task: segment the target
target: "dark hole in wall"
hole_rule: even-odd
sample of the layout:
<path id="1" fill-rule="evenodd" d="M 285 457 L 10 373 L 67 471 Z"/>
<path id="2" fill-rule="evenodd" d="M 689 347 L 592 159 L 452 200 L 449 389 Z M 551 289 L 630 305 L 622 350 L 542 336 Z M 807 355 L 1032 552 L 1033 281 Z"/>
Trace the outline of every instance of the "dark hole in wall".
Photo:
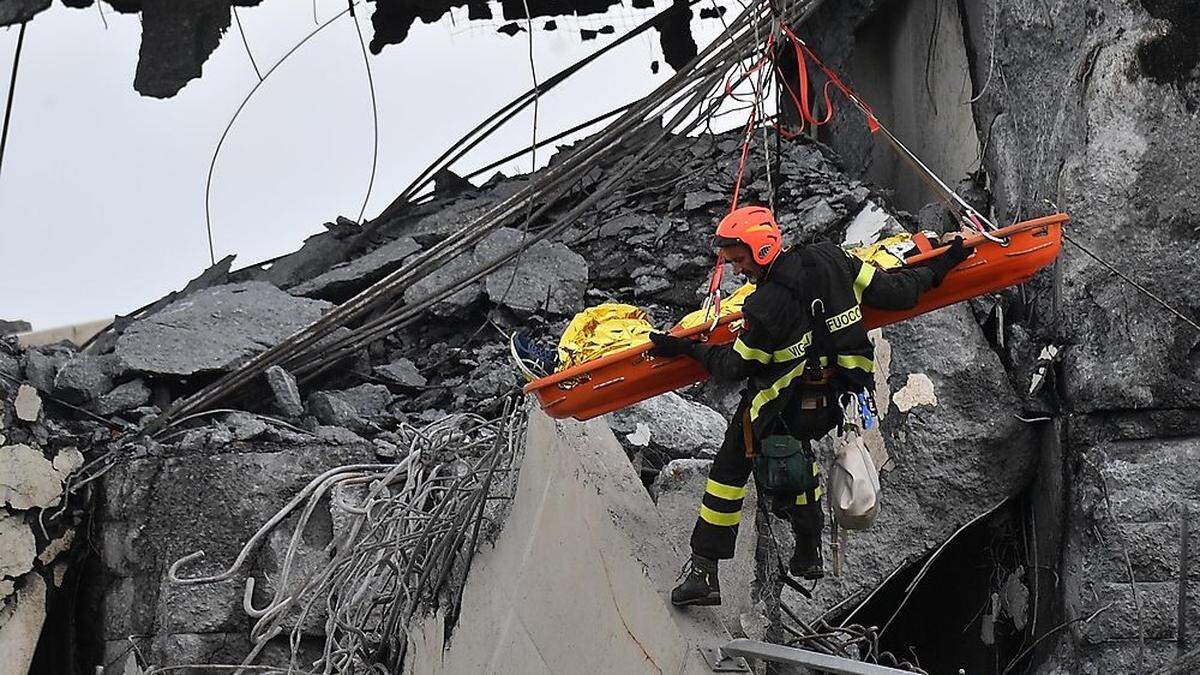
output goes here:
<path id="1" fill-rule="evenodd" d="M 1152 16 L 1168 22 L 1168 28 L 1161 34 L 1139 46 L 1137 53 L 1140 70 L 1144 76 L 1158 83 L 1177 87 L 1193 111 L 1200 102 L 1200 74 L 1196 71 L 1200 62 L 1200 4 L 1192 0 L 1141 0 L 1142 7 Z"/>
<path id="2" fill-rule="evenodd" d="M 993 594 L 1005 597 L 1005 584 L 1013 573 L 1027 569 L 1022 529 L 1021 500 L 1014 499 L 993 514 L 971 525 L 954 539 L 935 561 L 880 638 L 879 649 L 914 663 L 930 673 L 954 673 L 963 671 L 976 675 L 999 674 L 1023 648 L 1024 633 L 1016 628 L 1012 619 L 1005 613 L 994 623 L 992 644 L 984 643 L 984 626 L 993 610 Z M 906 590 L 926 562 L 927 557 L 915 562 L 886 582 L 869 602 L 850 616 L 848 623 L 883 628 L 906 595 Z M 840 615 L 832 623 L 836 625 L 847 618 Z"/>

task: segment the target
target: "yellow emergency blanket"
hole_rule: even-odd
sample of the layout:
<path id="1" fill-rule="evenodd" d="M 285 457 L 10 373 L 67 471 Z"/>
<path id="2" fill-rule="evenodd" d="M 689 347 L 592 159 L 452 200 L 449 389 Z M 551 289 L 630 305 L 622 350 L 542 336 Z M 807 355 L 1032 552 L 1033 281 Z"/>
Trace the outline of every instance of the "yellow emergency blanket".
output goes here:
<path id="1" fill-rule="evenodd" d="M 852 254 L 866 262 L 873 264 L 878 268 L 886 270 L 898 268 L 904 265 L 903 253 L 915 246 L 912 242 L 912 235 L 906 233 L 888 237 L 868 246 L 849 249 Z"/>
<path id="2" fill-rule="evenodd" d="M 655 330 L 644 311 L 632 305 L 613 303 L 605 303 L 577 313 L 565 330 L 558 345 L 558 370 L 562 370 L 605 355 L 647 342 L 649 333 Z"/>
<path id="3" fill-rule="evenodd" d="M 643 310 L 632 305 L 615 303 L 605 303 L 577 313 L 565 330 L 558 345 L 558 371 L 648 342 L 650 332 L 656 330 Z M 745 299 L 754 289 L 753 284 L 746 284 L 721 303 L 720 317 L 741 311 Z M 706 317 L 704 308 L 688 314 L 677 324 L 676 328 L 689 328 L 712 322 L 711 313 Z"/>

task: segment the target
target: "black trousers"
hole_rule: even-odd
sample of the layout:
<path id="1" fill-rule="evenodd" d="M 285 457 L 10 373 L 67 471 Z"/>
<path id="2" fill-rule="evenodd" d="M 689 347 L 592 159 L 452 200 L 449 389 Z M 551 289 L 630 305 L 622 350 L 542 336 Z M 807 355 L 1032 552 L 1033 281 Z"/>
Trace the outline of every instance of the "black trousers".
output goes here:
<path id="1" fill-rule="evenodd" d="M 747 400 L 743 400 L 728 427 L 722 444 L 711 466 L 698 517 L 691 538 L 692 553 L 711 559 L 728 559 L 733 557 L 743 501 L 748 489 L 747 484 L 753 468 L 753 459 L 747 456 L 746 441 L 754 443 L 756 452 L 758 439 L 745 433 Z M 820 502 L 821 488 L 799 494 L 764 494 L 759 485 L 760 499 L 769 499 L 772 514 L 790 521 L 798 542 L 803 539 L 812 542 L 818 542 L 824 523 Z M 833 403 L 822 408 L 803 410 L 798 405 L 784 412 L 782 423 L 788 433 L 804 441 L 820 439 L 840 422 L 840 409 Z M 775 428 L 771 433 L 784 433 L 781 429 Z"/>

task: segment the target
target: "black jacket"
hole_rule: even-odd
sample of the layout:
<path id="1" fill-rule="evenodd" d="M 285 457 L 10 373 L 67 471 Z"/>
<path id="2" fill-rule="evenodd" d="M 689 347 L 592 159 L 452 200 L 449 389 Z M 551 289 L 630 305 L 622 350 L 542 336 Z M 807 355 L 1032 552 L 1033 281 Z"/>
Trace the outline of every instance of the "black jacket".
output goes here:
<path id="1" fill-rule="evenodd" d="M 806 366 L 836 369 L 835 385 L 838 390 L 860 390 L 871 385 L 874 371 L 873 348 L 862 320 L 862 305 L 891 310 L 908 309 L 916 304 L 921 293 L 932 285 L 933 271 L 923 266 L 884 271 L 862 261 L 830 241 L 804 247 L 787 249 L 776 258 L 743 306 L 744 326 L 733 345 L 694 347 L 693 354 L 713 377 L 723 380 L 747 379 L 750 414 L 756 432 L 762 433 L 774 418 L 797 399 Z M 824 318 L 826 330 L 814 330 L 814 316 Z"/>

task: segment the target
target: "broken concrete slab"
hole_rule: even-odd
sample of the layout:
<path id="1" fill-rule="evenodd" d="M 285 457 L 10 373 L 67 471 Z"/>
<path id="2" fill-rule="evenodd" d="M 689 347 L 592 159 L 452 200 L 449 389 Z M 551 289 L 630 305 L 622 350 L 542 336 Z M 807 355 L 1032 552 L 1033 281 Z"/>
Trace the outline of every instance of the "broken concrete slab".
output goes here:
<path id="1" fill-rule="evenodd" d="M 527 247 L 517 258 L 489 275 L 484 283 L 488 300 L 523 312 L 547 311 L 554 314 L 572 314 L 582 309 L 588 278 L 588 266 L 586 260 L 563 244 L 542 240 Z M 499 228 L 477 244 L 474 253 L 475 264 L 481 267 L 508 251 L 522 246 L 527 237 L 519 229 Z"/>
<path id="2" fill-rule="evenodd" d="M 365 433 L 375 430 L 369 422 L 358 414 L 354 406 L 332 392 L 317 392 L 309 396 L 307 410 L 319 421 L 328 427 L 340 428 L 360 433 Z"/>
<path id="3" fill-rule="evenodd" d="M 40 12 L 50 7 L 51 0 L 8 0 L 0 5 L 0 26 L 7 26 L 28 21 Z"/>
<path id="4" fill-rule="evenodd" d="M 18 389 L 17 395 L 14 401 L 14 405 L 17 418 L 23 421 L 32 423 L 38 421 L 42 408 L 42 402 L 37 390 L 33 387 L 23 383 Z"/>
<path id="5" fill-rule="evenodd" d="M 28 673 L 45 623 L 47 608 L 47 588 L 45 582 L 38 573 L 29 573 L 23 577 L 11 605 L 1 610 L 6 616 L 0 616 L 0 654 L 4 654 L 4 666 L 8 673 Z"/>
<path id="6" fill-rule="evenodd" d="M 276 409 L 288 417 L 298 417 L 303 414 L 304 408 L 296 380 L 290 373 L 279 366 L 275 365 L 268 368 L 264 373 L 273 396 L 273 402 Z"/>
<path id="7" fill-rule="evenodd" d="M 711 673 L 698 648 L 723 644 L 730 638 L 710 608 L 671 609 L 668 596 L 677 574 L 680 553 L 670 546 L 666 526 L 605 423 L 598 419 L 584 423 L 552 420 L 536 410 L 531 412 L 525 450 L 512 507 L 494 546 L 477 552 L 463 592 L 462 607 L 452 642 L 445 644 L 444 622 L 438 614 L 410 629 L 412 651 L 405 664 L 405 673 L 518 672 L 530 674 L 576 672 L 582 662 L 595 672 L 633 673 L 662 672 L 686 674 Z M 563 640 L 564 634 L 605 636 L 597 640 Z"/>
<path id="8" fill-rule="evenodd" d="M 387 364 L 374 367 L 373 372 L 378 376 L 391 383 L 404 387 L 417 388 L 426 386 L 427 380 L 419 371 L 413 362 L 406 358 L 399 358 Z"/>
<path id="9" fill-rule="evenodd" d="M 0 336 L 9 335 L 26 332 L 33 330 L 31 325 L 28 321 L 18 320 L 6 320 L 0 319 Z"/>
<path id="10" fill-rule="evenodd" d="M 201 373 L 226 371 L 283 340 L 318 319 L 332 305 L 323 301 L 294 297 L 264 282 L 246 282 L 204 289 L 173 303 L 154 315 L 131 324 L 117 340 L 115 352 L 126 369 L 147 374 L 185 376 Z"/>
<path id="11" fill-rule="evenodd" d="M 252 440 L 265 434 L 269 425 L 257 416 L 249 413 L 239 411 L 225 415 L 224 422 L 229 428 L 235 440 L 244 442 Z"/>
<path id="12" fill-rule="evenodd" d="M 405 290 L 403 297 L 405 304 L 413 304 L 451 285 L 466 279 L 475 273 L 476 268 L 469 254 L 463 254 L 451 260 L 429 274 L 419 279 Z M 434 304 L 430 311 L 435 315 L 443 317 L 450 316 L 474 303 L 483 294 L 482 284 L 472 283 Z"/>
<path id="13" fill-rule="evenodd" d="M 87 354 L 77 354 L 59 369 L 54 380 L 54 395 L 69 403 L 82 405 L 94 402 L 113 388 L 112 373 L 115 369 L 115 359 L 110 356 L 95 356 Z"/>
<path id="14" fill-rule="evenodd" d="M 690 401 L 673 392 L 668 392 L 606 416 L 614 431 L 619 435 L 634 434 L 640 425 L 644 425 L 649 431 L 648 447 L 663 452 L 672 459 L 687 458 L 713 458 L 722 442 L 727 424 L 724 418 L 714 410 L 702 404 Z"/>
<path id="15" fill-rule="evenodd" d="M 0 506 L 7 505 L 19 510 L 48 507 L 57 503 L 62 493 L 62 474 L 55 470 L 54 465 L 38 450 L 23 444 L 17 444 L 0 448 Z"/>
<path id="16" fill-rule="evenodd" d="M 59 368 L 69 360 L 67 355 L 59 353 L 48 355 L 37 349 L 30 349 L 25 352 L 24 367 L 26 379 L 42 393 L 52 393 L 55 379 Z"/>
<path id="17" fill-rule="evenodd" d="M 143 380 L 139 378 L 117 386 L 105 395 L 101 396 L 96 406 L 96 412 L 101 415 L 111 415 L 136 409 L 149 402 L 152 392 Z"/>
<path id="18" fill-rule="evenodd" d="M 32 530 L 21 515 L 13 515 L 0 511 L 0 577 L 19 577 L 32 569 L 37 554 L 35 537 Z"/>
<path id="19" fill-rule="evenodd" d="M 335 266 L 327 272 L 288 289 L 290 294 L 338 302 L 347 299 L 359 291 L 382 278 L 399 267 L 406 258 L 421 250 L 421 246 L 411 237 L 402 237 L 385 244 L 366 254 Z"/>

